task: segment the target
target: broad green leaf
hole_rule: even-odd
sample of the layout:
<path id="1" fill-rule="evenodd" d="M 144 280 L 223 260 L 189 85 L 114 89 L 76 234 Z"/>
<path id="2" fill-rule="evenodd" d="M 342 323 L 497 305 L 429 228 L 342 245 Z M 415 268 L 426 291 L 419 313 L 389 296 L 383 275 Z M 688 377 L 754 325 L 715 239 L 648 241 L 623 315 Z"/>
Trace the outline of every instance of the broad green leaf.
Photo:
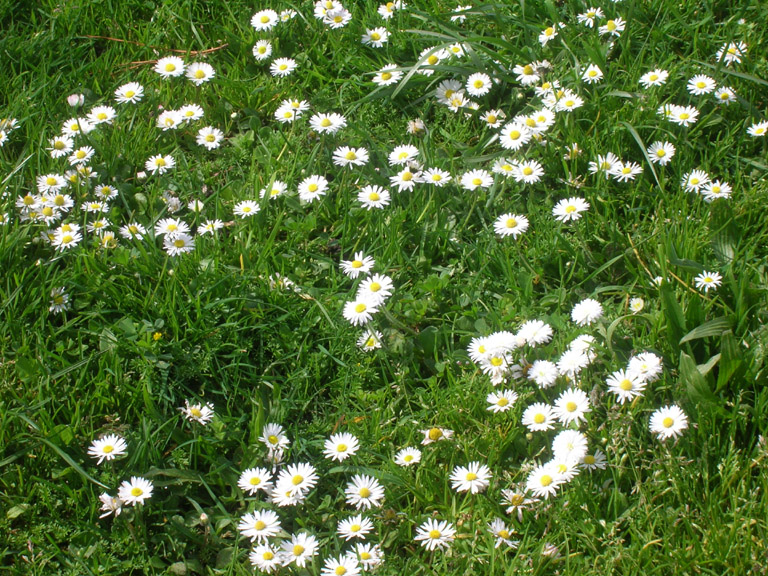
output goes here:
<path id="1" fill-rule="evenodd" d="M 725 331 L 730 329 L 732 325 L 731 319 L 724 317 L 719 317 L 698 326 L 686 334 L 679 342 L 681 345 L 687 342 L 698 339 L 716 336 L 721 336 Z"/>

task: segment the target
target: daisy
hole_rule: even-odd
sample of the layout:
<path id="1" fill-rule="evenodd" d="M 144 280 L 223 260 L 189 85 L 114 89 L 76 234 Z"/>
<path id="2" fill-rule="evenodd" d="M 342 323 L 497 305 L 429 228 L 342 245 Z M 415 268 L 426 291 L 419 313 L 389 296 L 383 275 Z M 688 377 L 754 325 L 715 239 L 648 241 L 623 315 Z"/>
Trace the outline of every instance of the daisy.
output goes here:
<path id="1" fill-rule="evenodd" d="M 418 156 L 419 152 L 418 148 L 412 145 L 399 145 L 394 148 L 388 157 L 388 162 L 390 166 L 403 165 L 407 164 Z"/>
<path id="2" fill-rule="evenodd" d="M 261 208 L 259 204 L 255 201 L 250 200 L 246 200 L 238 203 L 234 206 L 233 211 L 234 215 L 244 218 L 252 216 L 258 213 Z"/>
<path id="3" fill-rule="evenodd" d="M 379 7 L 377 11 L 382 18 L 386 20 L 390 19 L 394 15 L 394 11 L 398 9 L 402 9 L 404 7 L 404 3 L 400 0 L 394 0 L 381 5 Z"/>
<path id="4" fill-rule="evenodd" d="M 448 57 L 449 53 L 442 49 L 438 49 L 434 47 L 427 47 L 420 52 L 418 59 L 418 64 L 425 64 L 428 66 L 437 66 L 440 62 Z M 419 73 L 426 76 L 430 76 L 434 74 L 434 69 L 430 68 L 420 68 Z"/>
<path id="5" fill-rule="evenodd" d="M 718 87 L 715 91 L 713 96 L 716 102 L 723 104 L 728 105 L 737 100 L 736 95 L 734 91 L 731 87 Z"/>
<path id="6" fill-rule="evenodd" d="M 583 300 L 575 305 L 574 306 L 571 313 L 571 320 L 580 326 L 590 325 L 603 316 L 603 310 L 601 304 L 595 300 L 589 298 Z"/>
<path id="7" fill-rule="evenodd" d="M 699 192 L 704 186 L 710 182 L 709 174 L 701 170 L 694 170 L 682 176 L 681 185 L 685 190 L 687 192 Z"/>
<path id="8" fill-rule="evenodd" d="M 337 29 L 345 27 L 351 20 L 352 16 L 350 12 L 342 6 L 342 7 L 332 9 L 327 11 L 323 19 L 323 23 L 333 29 Z"/>
<path id="9" fill-rule="evenodd" d="M 154 71 L 165 78 L 183 76 L 185 69 L 185 63 L 181 58 L 174 56 L 170 56 L 159 59 L 154 67 Z"/>
<path id="10" fill-rule="evenodd" d="M 629 309 L 633 314 L 637 314 L 643 310 L 645 303 L 642 298 L 637 297 L 635 298 L 631 298 L 628 305 Z"/>
<path id="11" fill-rule="evenodd" d="M 591 412 L 591 409 L 588 397 L 583 391 L 575 388 L 572 388 L 563 392 L 555 401 L 554 412 L 557 418 L 566 426 L 573 422 L 579 423 L 586 420 L 586 413 Z"/>
<path id="12" fill-rule="evenodd" d="M 538 83 L 542 77 L 538 73 L 535 66 L 532 64 L 520 65 L 516 65 L 512 71 L 517 77 L 517 81 L 521 83 L 524 86 L 529 86 Z"/>
<path id="13" fill-rule="evenodd" d="M 189 104 L 182 107 L 177 111 L 180 115 L 183 121 L 189 122 L 197 120 L 204 116 L 204 110 L 199 105 L 195 104 Z"/>
<path id="14" fill-rule="evenodd" d="M 649 352 L 645 352 L 633 357 L 628 361 L 627 374 L 632 378 L 640 380 L 647 383 L 653 382 L 659 378 L 663 371 L 663 366 L 662 359 L 658 356 Z"/>
<path id="15" fill-rule="evenodd" d="M 272 29 L 279 21 L 279 17 L 276 11 L 269 9 L 256 12 L 251 19 L 251 25 L 258 31 L 267 31 Z"/>
<path id="16" fill-rule="evenodd" d="M 665 84 L 669 74 L 666 70 L 660 69 L 655 69 L 646 73 L 640 78 L 639 82 L 647 89 L 653 86 L 659 86 Z"/>
<path id="17" fill-rule="evenodd" d="M 294 562 L 299 568 L 305 568 L 307 561 L 317 554 L 318 543 L 316 538 L 306 533 L 300 533 L 292 536 L 290 540 L 283 540 L 280 545 L 281 549 L 280 553 L 282 564 L 286 566 Z"/>
<path id="18" fill-rule="evenodd" d="M 609 35 L 619 37 L 625 28 L 626 22 L 622 18 L 618 17 L 616 18 L 607 20 L 605 25 L 599 27 L 598 31 L 602 35 Z"/>
<path id="19" fill-rule="evenodd" d="M 238 480 L 238 487 L 245 492 L 251 495 L 256 494 L 259 490 L 263 490 L 268 494 L 272 488 L 272 474 L 265 468 L 249 468 L 242 472 Z"/>
<path id="20" fill-rule="evenodd" d="M 583 99 L 573 92 L 566 90 L 561 98 L 558 99 L 555 108 L 556 111 L 561 112 L 570 112 L 584 105 Z"/>
<path id="21" fill-rule="evenodd" d="M 651 162 L 659 164 L 663 166 L 670 162 L 676 151 L 674 145 L 668 142 L 656 141 L 648 147 L 647 152 Z"/>
<path id="22" fill-rule="evenodd" d="M 384 555 L 379 546 L 362 542 L 356 544 L 354 552 L 356 553 L 357 557 L 361 564 L 363 570 L 368 570 L 374 568 L 383 562 Z"/>
<path id="23" fill-rule="evenodd" d="M 214 414 L 213 406 L 209 403 L 203 404 L 190 404 L 188 400 L 185 400 L 185 406 L 180 409 L 186 418 L 191 421 L 195 421 L 201 424 L 205 425 L 213 418 Z"/>
<path id="24" fill-rule="evenodd" d="M 421 543 L 426 549 L 431 551 L 437 548 L 447 548 L 453 540 L 456 532 L 452 524 L 446 521 L 439 521 L 435 519 L 429 519 L 420 525 L 417 529 L 414 540 Z"/>
<path id="25" fill-rule="evenodd" d="M 86 164 L 94 155 L 95 151 L 92 147 L 88 146 L 83 146 L 74 151 L 68 159 L 70 165 L 74 166 Z"/>
<path id="26" fill-rule="evenodd" d="M 403 77 L 403 72 L 398 70 L 396 64 L 388 64 L 383 67 L 376 73 L 372 79 L 373 82 L 378 85 L 383 87 L 395 84 Z"/>
<path id="27" fill-rule="evenodd" d="M 339 521 L 337 527 L 337 534 L 346 541 L 353 539 L 360 539 L 364 540 L 367 534 L 373 530 L 374 526 L 370 519 L 365 518 L 361 514 Z"/>
<path id="28" fill-rule="evenodd" d="M 505 149 L 516 151 L 531 140 L 532 134 L 528 127 L 524 124 L 516 122 L 512 122 L 504 126 L 499 136 L 501 146 Z"/>
<path id="29" fill-rule="evenodd" d="M 417 183 L 423 182 L 422 171 L 416 170 L 409 166 L 399 172 L 397 175 L 390 177 L 390 185 L 398 188 L 398 192 L 409 191 L 413 189 Z"/>
<path id="30" fill-rule="evenodd" d="M 718 198 L 730 198 L 732 191 L 732 187 L 726 182 L 722 182 L 717 180 L 709 183 L 703 187 L 702 194 L 705 201 L 710 202 Z"/>
<path id="31" fill-rule="evenodd" d="M 346 502 L 359 510 L 364 510 L 373 507 L 379 507 L 384 497 L 384 489 L 375 478 L 365 475 L 355 475 L 345 488 Z"/>
<path id="32" fill-rule="evenodd" d="M 699 110 L 692 106 L 675 106 L 671 111 L 671 115 L 667 118 L 674 123 L 687 127 L 695 123 L 697 121 Z"/>
<path id="33" fill-rule="evenodd" d="M 363 252 L 361 251 L 355 253 L 352 260 L 348 261 L 340 261 L 340 267 L 344 273 L 351 278 L 356 278 L 361 274 L 366 274 L 371 271 L 376 261 L 370 256 L 365 256 Z"/>
<path id="34" fill-rule="evenodd" d="M 588 447 L 588 442 L 586 436 L 582 433 L 576 430 L 564 430 L 556 435 L 552 443 L 552 451 L 556 460 L 572 460 L 579 461 L 586 455 Z"/>
<path id="35" fill-rule="evenodd" d="M 363 166 L 368 162 L 369 158 L 368 151 L 364 148 L 354 148 L 343 146 L 336 149 L 333 154 L 333 163 L 338 166 L 342 167 Z"/>
<path id="36" fill-rule="evenodd" d="M 264 426 L 259 440 L 266 445 L 270 452 L 277 451 L 282 451 L 288 448 L 290 441 L 287 437 L 281 425 L 274 423 L 269 423 Z"/>
<path id="37" fill-rule="evenodd" d="M 88 454 L 93 457 L 98 459 L 96 464 L 101 464 L 103 460 L 111 460 L 120 455 L 124 454 L 127 449 L 127 445 L 124 439 L 114 434 L 108 435 L 94 441 L 88 450 Z"/>
<path id="38" fill-rule="evenodd" d="M 340 462 L 355 454 L 359 447 L 358 441 L 356 437 L 348 433 L 333 434 L 329 439 L 325 441 L 324 450 L 325 457 Z"/>
<path id="39" fill-rule="evenodd" d="M 51 242 L 52 246 L 61 251 L 77 246 L 82 239 L 82 234 L 78 231 L 75 230 L 69 231 L 68 231 L 61 228 L 57 229 Z"/>
<path id="40" fill-rule="evenodd" d="M 175 161 L 173 157 L 169 155 L 163 155 L 159 154 L 149 158 L 145 163 L 146 170 L 151 173 L 161 175 L 171 169 L 175 166 Z"/>
<path id="41" fill-rule="evenodd" d="M 423 134 L 426 130 L 426 126 L 423 120 L 419 118 L 408 121 L 407 130 L 408 134 L 414 135 L 418 135 Z"/>
<path id="42" fill-rule="evenodd" d="M 590 205 L 588 202 L 583 199 L 576 197 L 570 197 L 572 198 L 560 200 L 552 212 L 557 221 L 564 222 L 574 221 L 581 218 L 581 213 L 589 209 Z"/>
<path id="43" fill-rule="evenodd" d="M 589 163 L 589 169 L 590 173 L 594 174 L 602 171 L 606 173 L 606 176 L 619 164 L 621 163 L 620 159 L 613 153 L 609 152 L 605 156 L 599 155 L 597 156 L 597 160 Z"/>
<path id="44" fill-rule="evenodd" d="M 768 120 L 752 124 L 748 127 L 747 132 L 750 136 L 755 137 L 764 137 L 768 132 Z"/>
<path id="45" fill-rule="evenodd" d="M 328 182 L 324 177 L 317 175 L 311 175 L 303 180 L 299 185 L 298 189 L 300 200 L 310 203 L 326 194 L 328 186 Z"/>
<path id="46" fill-rule="evenodd" d="M 418 463 L 421 459 L 421 451 L 416 448 L 408 447 L 398 451 L 394 458 L 395 463 L 400 466 L 407 467 Z"/>
<path id="47" fill-rule="evenodd" d="M 249 560 L 254 567 L 265 573 L 270 573 L 277 570 L 283 565 L 277 548 L 268 543 L 261 543 L 249 553 Z"/>
<path id="48" fill-rule="evenodd" d="M 219 229 L 223 228 L 224 224 L 221 220 L 216 219 L 214 220 L 207 220 L 199 225 L 197 229 L 197 234 L 202 235 L 208 234 L 212 234 Z"/>
<path id="49" fill-rule="evenodd" d="M 391 296 L 393 289 L 393 284 L 391 278 L 385 275 L 377 274 L 373 274 L 372 276 L 362 281 L 358 289 L 357 296 L 361 298 L 368 298 L 378 304 L 382 304 Z"/>
<path id="50" fill-rule="evenodd" d="M 49 312 L 56 314 L 63 312 L 69 309 L 69 297 L 64 287 L 59 287 L 51 290 Z M 107 456 L 100 456 L 99 464 L 102 458 L 112 459 Z M 108 453 L 102 449 L 100 453 Z"/>
<path id="51" fill-rule="evenodd" d="M 503 121 L 506 117 L 506 114 L 502 110 L 494 109 L 488 111 L 481 115 L 480 119 L 484 121 L 488 127 L 497 128 L 501 126 Z"/>
<path id="52" fill-rule="evenodd" d="M 492 86 L 492 82 L 490 76 L 482 72 L 478 72 L 470 75 L 467 79 L 465 86 L 468 93 L 472 96 L 480 97 L 486 95 L 490 90 Z"/>
<path id="53" fill-rule="evenodd" d="M 372 319 L 372 315 L 378 312 L 378 304 L 373 301 L 368 297 L 362 297 L 345 303 L 343 310 L 343 317 L 355 326 L 365 324 Z"/>
<path id="54" fill-rule="evenodd" d="M 107 493 L 102 493 L 99 497 L 101 504 L 100 511 L 105 512 L 98 517 L 103 519 L 111 514 L 118 516 L 121 514 L 123 501 L 119 498 L 111 496 Z"/>
<path id="55" fill-rule="evenodd" d="M 509 177 L 514 175 L 518 164 L 514 161 L 506 158 L 498 158 L 495 162 L 492 168 L 492 173 L 499 174 L 505 177 Z"/>
<path id="56" fill-rule="evenodd" d="M 546 431 L 554 428 L 555 416 L 552 406 L 542 403 L 535 403 L 526 408 L 522 415 L 522 424 L 528 428 L 531 432 L 542 431 Z"/>
<path id="57" fill-rule="evenodd" d="M 440 441 L 450 440 L 453 435 L 453 430 L 436 427 L 431 427 L 433 428 L 421 430 L 424 437 L 421 442 L 422 445 L 428 445 Z"/>
<path id="58" fill-rule="evenodd" d="M 506 513 L 511 515 L 516 513 L 519 520 L 521 523 L 523 520 L 523 511 L 530 505 L 536 502 L 536 498 L 528 498 L 525 491 L 520 491 L 508 489 L 504 489 L 502 492 L 502 499 L 501 504 L 506 507 Z"/>
<path id="59" fill-rule="evenodd" d="M 466 173 L 461 176 L 461 186 L 470 191 L 473 191 L 479 188 L 489 188 L 493 183 L 493 177 L 486 170 L 478 169 Z"/>
<path id="60" fill-rule="evenodd" d="M 741 63 L 741 58 L 745 56 L 747 51 L 747 45 L 743 42 L 731 42 L 723 45 L 716 53 L 716 60 L 725 62 L 726 66 L 730 66 L 733 62 Z"/>
<path id="61" fill-rule="evenodd" d="M 538 182 L 544 174 L 543 166 L 536 161 L 529 161 L 525 160 L 515 164 L 512 176 L 513 176 L 516 182 L 522 182 L 526 184 L 533 184 Z"/>
<path id="62" fill-rule="evenodd" d="M 649 424 L 649 428 L 651 432 L 657 435 L 660 440 L 666 440 L 667 438 L 680 436 L 688 426 L 688 420 L 686 414 L 676 405 L 672 405 L 663 407 L 655 411 L 651 416 Z"/>
<path id="63" fill-rule="evenodd" d="M 252 53 L 254 57 L 257 61 L 262 61 L 266 60 L 271 56 L 272 52 L 272 43 L 268 40 L 260 40 L 255 43 L 252 49 Z"/>
<path id="64" fill-rule="evenodd" d="M 526 481 L 526 487 L 535 497 L 548 499 L 551 496 L 555 495 L 563 480 L 560 475 L 551 463 L 546 463 L 535 468 L 529 475 Z"/>
<path id="65" fill-rule="evenodd" d="M 68 136 L 57 136 L 49 141 L 49 146 L 47 149 L 53 159 L 65 156 L 73 150 L 74 142 L 72 138 Z"/>
<path id="66" fill-rule="evenodd" d="M 382 336 L 381 332 L 369 329 L 367 329 L 359 338 L 357 342 L 357 346 L 366 352 L 381 348 L 382 344 Z"/>
<path id="67" fill-rule="evenodd" d="M 529 225 L 529 221 L 525 216 L 509 213 L 499 216 L 494 223 L 494 231 L 500 236 L 504 237 L 511 236 L 515 238 L 527 231 Z"/>
<path id="68" fill-rule="evenodd" d="M 545 389 L 553 386 L 559 374 L 559 372 L 556 364 L 547 360 L 535 360 L 528 370 L 528 379 L 536 383 L 539 388 Z"/>
<path id="69" fill-rule="evenodd" d="M 605 454 L 600 450 L 596 449 L 594 453 L 589 454 L 589 453 L 584 456 L 581 463 L 586 469 L 591 471 L 597 469 L 605 469 L 607 461 Z"/>
<path id="70" fill-rule="evenodd" d="M 315 114 L 310 120 L 310 125 L 312 129 L 319 133 L 325 133 L 332 134 L 346 126 L 346 119 L 342 115 L 334 113 L 329 114 Z"/>
<path id="71" fill-rule="evenodd" d="M 477 462 L 472 462 L 465 467 L 461 466 L 455 467 L 450 477 L 452 484 L 452 488 L 458 492 L 464 492 L 468 491 L 474 494 L 485 491 L 489 485 L 489 481 L 492 475 L 488 467 Z"/>
<path id="72" fill-rule="evenodd" d="M 223 132 L 211 126 L 207 126 L 199 130 L 196 137 L 196 143 L 201 146 L 203 146 L 209 150 L 214 150 L 220 146 L 224 136 Z"/>
<path id="73" fill-rule="evenodd" d="M 464 92 L 460 81 L 453 79 L 447 79 L 440 82 L 440 83 L 435 91 L 435 96 L 440 104 L 449 104 L 452 98 L 458 94 L 463 94 Z"/>
<path id="74" fill-rule="evenodd" d="M 110 106 L 96 106 L 91 110 L 87 116 L 87 119 L 91 125 L 107 124 L 111 124 L 116 115 L 115 109 Z"/>
<path id="75" fill-rule="evenodd" d="M 635 398 L 641 396 L 646 386 L 646 382 L 635 378 L 634 375 L 623 370 L 619 370 L 611 374 L 606 381 L 609 391 L 615 394 L 619 403 L 622 404 L 626 401 L 631 401 Z"/>
<path id="76" fill-rule="evenodd" d="M 595 20 L 604 18 L 604 14 L 601 8 L 595 8 L 591 7 L 585 12 L 577 15 L 577 21 L 582 24 L 590 28 L 594 27 Z"/>
<path id="77" fill-rule="evenodd" d="M 103 202 L 99 201 L 91 201 L 82 205 L 81 208 L 82 209 L 89 213 L 96 213 L 105 212 L 109 211 L 109 206 Z"/>
<path id="78" fill-rule="evenodd" d="M 123 481 L 118 490 L 118 498 L 125 504 L 133 506 L 137 504 L 143 504 L 145 500 L 151 497 L 153 490 L 153 484 L 144 478 L 140 477 L 131 477 L 131 481 Z"/>
<path id="79" fill-rule="evenodd" d="M 703 271 L 702 273 L 695 277 L 694 281 L 697 288 L 704 291 L 706 293 L 711 289 L 716 290 L 722 282 L 722 277 L 719 273 Z"/>
<path id="80" fill-rule="evenodd" d="M 284 194 L 287 190 L 287 184 L 279 180 L 274 180 L 271 185 L 260 190 L 260 198 L 264 198 L 266 195 L 270 199 L 274 199 Z"/>
<path id="81" fill-rule="evenodd" d="M 380 27 L 372 29 L 366 29 L 366 33 L 362 36 L 361 41 L 364 45 L 371 46 L 375 48 L 381 48 L 388 41 L 389 33 L 386 28 Z"/>
<path id="82" fill-rule="evenodd" d="M 517 548 L 519 544 L 519 541 L 514 541 L 510 538 L 514 531 L 512 528 L 508 527 L 502 519 L 497 518 L 488 524 L 488 529 L 496 540 L 494 547 L 497 548 L 503 544 L 505 544 L 512 548 Z"/>
<path id="83" fill-rule="evenodd" d="M 327 558 L 324 562 L 324 566 L 321 572 L 321 576 L 336 576 L 340 575 L 347 576 L 360 576 L 360 566 L 358 558 L 353 553 L 349 552 L 337 558 Z"/>
<path id="84" fill-rule="evenodd" d="M 591 84 L 600 82 L 603 78 L 603 73 L 599 67 L 591 63 L 584 71 L 581 77 L 584 82 Z"/>
<path id="85" fill-rule="evenodd" d="M 170 237 L 174 237 L 177 235 L 189 232 L 189 226 L 184 222 L 179 219 L 171 218 L 160 219 L 155 225 L 154 230 L 156 236 L 166 235 Z"/>
<path id="86" fill-rule="evenodd" d="M 36 180 L 38 191 L 42 194 L 55 194 L 60 190 L 68 186 L 67 180 L 61 175 L 52 173 L 37 177 Z"/>
<path id="87" fill-rule="evenodd" d="M 139 102 L 143 97 L 144 93 L 144 89 L 142 85 L 136 82 L 130 82 L 117 88 L 114 93 L 116 102 L 120 104 L 130 103 L 135 104 Z"/>
<path id="88" fill-rule="evenodd" d="M 432 184 L 438 187 L 444 187 L 452 178 L 449 172 L 436 168 L 431 168 L 424 171 L 422 175 L 422 180 L 427 183 Z"/>
<path id="89" fill-rule="evenodd" d="M 72 137 L 81 134 L 86 134 L 92 131 L 94 128 L 93 124 L 85 118 L 72 118 L 63 123 L 62 130 L 63 135 Z"/>
<path id="90" fill-rule="evenodd" d="M 211 80 L 215 75 L 215 71 L 211 65 L 207 63 L 199 63 L 197 62 L 190 64 L 186 71 L 186 76 L 191 82 L 197 86 L 201 86 L 202 84 Z"/>
<path id="91" fill-rule="evenodd" d="M 300 463 L 296 464 L 290 464 L 278 474 L 275 491 L 280 492 L 285 490 L 289 490 L 294 494 L 305 494 L 316 485 L 318 478 L 314 467 L 308 463 Z"/>
<path id="92" fill-rule="evenodd" d="M 693 95 L 701 95 L 708 94 L 714 91 L 716 87 L 716 83 L 714 79 L 705 75 L 696 75 L 689 80 L 687 84 L 687 91 Z"/>
<path id="93" fill-rule="evenodd" d="M 558 28 L 555 26 L 548 26 L 539 34 L 538 39 L 541 45 L 544 46 L 551 40 L 555 38 L 558 34 Z"/>
<path id="94" fill-rule="evenodd" d="M 250 538 L 252 542 L 258 541 L 262 543 L 279 533 L 281 529 L 280 519 L 274 511 L 265 509 L 246 514 L 241 518 L 237 529 L 245 536 Z"/>
<path id="95" fill-rule="evenodd" d="M 276 77 L 284 77 L 289 75 L 296 69 L 297 65 L 296 60 L 289 58 L 276 58 L 270 66 L 270 73 Z"/>

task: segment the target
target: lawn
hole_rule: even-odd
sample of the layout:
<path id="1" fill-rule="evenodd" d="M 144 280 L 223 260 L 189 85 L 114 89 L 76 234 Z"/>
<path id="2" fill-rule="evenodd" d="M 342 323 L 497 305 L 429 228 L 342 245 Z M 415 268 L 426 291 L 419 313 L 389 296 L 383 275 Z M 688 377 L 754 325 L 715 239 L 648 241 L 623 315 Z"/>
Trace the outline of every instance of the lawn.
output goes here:
<path id="1" fill-rule="evenodd" d="M 443 575 L 765 574 L 768 570 L 768 374 L 768 227 L 764 213 L 768 195 L 768 6 L 761 2 L 502 2 L 309 2 L 42 0 L 28 6 L 0 1 L 0 450 L 0 574 L 156 574 Z"/>

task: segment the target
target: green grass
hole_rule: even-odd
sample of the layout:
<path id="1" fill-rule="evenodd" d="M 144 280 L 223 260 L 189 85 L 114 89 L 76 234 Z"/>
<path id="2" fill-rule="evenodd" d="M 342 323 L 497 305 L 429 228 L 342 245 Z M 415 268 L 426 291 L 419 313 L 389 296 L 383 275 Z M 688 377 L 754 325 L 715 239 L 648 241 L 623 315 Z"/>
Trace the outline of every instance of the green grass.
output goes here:
<path id="1" fill-rule="evenodd" d="M 766 393 L 768 255 L 766 139 L 747 136 L 747 127 L 766 118 L 767 37 L 761 26 L 768 14 L 763 3 L 610 2 L 600 5 L 608 17 L 622 16 L 628 27 L 613 43 L 576 20 L 589 6 L 574 2 L 476 3 L 464 23 L 450 21 L 453 2 L 418 0 L 384 22 L 374 1 L 347 2 L 354 19 L 333 31 L 312 16 L 312 3 L 102 1 L 86 3 L 42 1 L 23 8 L 1 1 L 0 117 L 19 120 L 0 152 L 0 265 L 0 574 L 249 574 L 251 542 L 236 529 L 241 516 L 258 508 L 275 507 L 286 533 L 311 532 L 321 545 L 307 569 L 283 568 L 278 573 L 320 574 L 326 558 L 337 557 L 351 547 L 336 535 L 337 522 L 353 514 L 343 490 L 354 474 L 374 475 L 386 489 L 383 505 L 368 512 L 385 557 L 378 574 L 760 574 L 768 567 Z M 514 361 L 557 360 L 579 334 L 594 335 L 596 357 L 574 384 L 588 395 L 592 410 L 579 428 L 608 457 L 606 470 L 583 471 L 551 498 L 532 504 L 519 518 L 501 503 L 502 490 L 525 485 L 529 471 L 552 457 L 553 432 L 531 432 L 520 423 L 525 408 L 535 402 L 553 402 L 569 385 L 563 377 L 545 391 L 522 377 L 495 388 L 466 353 L 470 341 L 537 318 L 553 327 L 552 343 L 513 352 Z M 76 140 L 95 149 L 92 168 L 119 192 L 106 215 L 114 230 L 134 220 L 147 226 L 148 238 L 104 249 L 84 226 L 95 219 L 79 206 L 91 194 L 87 185 L 69 188 L 76 206 L 64 220 L 82 225 L 84 240 L 75 248 L 57 251 L 42 235 L 50 226 L 23 220 L 16 199 L 37 191 L 36 176 L 69 169 L 66 159 L 52 159 L 45 149 L 66 120 L 100 104 L 115 106 L 116 120 Z M 510 119 L 541 107 L 540 100 L 511 73 L 515 65 L 547 59 L 551 75 L 585 99 L 578 110 L 558 113 L 543 141 L 504 151 L 479 115 L 497 107 Z M 292 443 L 286 462 L 312 462 L 321 478 L 304 505 L 278 508 L 237 488 L 238 477 L 245 468 L 269 465 L 259 436 L 266 422 L 282 423 Z M 341 316 L 358 287 L 338 266 L 359 251 L 376 258 L 374 272 L 390 275 L 396 289 L 370 326 L 383 333 L 383 348 L 365 353 L 355 345 L 362 331 Z M 388 153 L 404 142 L 418 146 L 423 166 L 447 169 L 454 179 L 444 188 L 421 184 L 411 192 L 393 192 L 389 207 L 366 211 L 355 198 L 364 184 L 389 185 Z M 203 213 L 177 212 L 192 229 L 210 217 L 226 223 L 215 235 L 196 236 L 194 252 L 170 257 L 151 229 L 170 212 L 163 198 L 170 193 L 183 204 L 203 200 Z M 605 379 L 644 350 L 663 357 L 664 373 L 631 403 L 618 404 Z M 465 78 L 480 70 L 499 78 L 478 111 L 452 112 L 433 97 L 441 80 Z M 463 172 L 490 168 L 498 157 L 537 160 L 546 173 L 539 183 L 523 185 L 497 175 L 489 188 L 468 191 L 459 185 Z M 155 492 L 144 504 L 100 520 L 100 493 L 112 493 L 133 475 L 150 479 Z M 217 76 L 198 88 L 184 78 L 163 80 L 151 69 L 157 59 L 172 54 L 213 65 Z M 698 168 L 733 186 L 732 198 L 709 202 L 680 188 L 682 175 Z M 660 442 L 648 429 L 651 413 L 673 403 L 685 410 L 690 424 L 679 439 Z M 589 163 L 609 151 L 643 166 L 643 173 L 627 184 L 589 173 Z M 488 465 L 494 476 L 482 494 L 456 493 L 448 479 L 454 469 L 474 461 Z M 446 550 L 427 551 L 414 540 L 418 527 L 431 516 L 452 523 L 458 536 Z M 738 100 L 725 107 L 685 89 L 694 74 L 706 74 L 735 91 Z M 163 133 L 154 125 L 158 112 L 193 102 L 206 114 L 195 124 Z M 250 53 L 254 42 L 271 38 L 274 57 L 294 57 L 299 68 L 280 80 Z M 467 57 L 442 61 L 428 77 L 414 70 L 422 49 L 463 42 Z M 339 464 L 323 458 L 323 443 L 335 432 L 350 432 L 360 440 L 360 452 Z M 232 208 L 276 180 L 287 182 L 289 195 L 261 202 L 258 215 L 241 220 Z M 92 441 L 110 432 L 127 439 L 127 455 L 100 465 L 87 453 Z M 249 22 L 255 10 L 296 9 L 300 15 L 268 32 L 256 32 Z M 660 118 L 656 110 L 664 104 L 697 105 L 700 119 L 687 129 Z M 571 307 L 588 296 L 601 302 L 605 316 L 586 328 L 571 321 Z M 492 224 L 504 212 L 526 215 L 531 227 L 518 238 L 497 236 Z M 591 206 L 577 222 L 558 223 L 551 213 L 558 200 L 583 197 Z M 342 145 L 367 148 L 371 161 L 355 170 L 333 165 L 333 151 Z M 295 193 L 300 182 L 313 173 L 329 179 L 328 195 L 308 205 Z M 312 109 L 291 125 L 275 121 L 274 110 L 286 98 L 307 99 Z M 338 134 L 316 134 L 307 119 L 317 112 L 340 112 L 348 123 Z M 516 531 L 518 550 L 496 547 L 486 524 L 501 517 Z M 179 409 L 186 401 L 211 403 L 216 415 L 206 426 L 186 420 Z M 113 91 L 130 80 L 143 84 L 146 95 L 137 105 L 114 104 Z M 511 411 L 488 412 L 486 395 L 505 387 L 520 395 Z M 742 64 L 725 66 L 713 57 L 724 42 L 748 43 Z M 139 176 L 150 155 L 172 154 L 178 166 L 164 175 Z M 224 131 L 225 141 L 213 152 L 195 144 L 197 129 L 208 124 Z M 653 141 L 673 142 L 677 152 L 668 165 L 651 164 L 646 149 Z M 398 64 L 405 77 L 395 86 L 376 87 L 372 74 L 388 63 Z M 362 45 L 359 37 L 373 26 L 387 26 L 391 40 L 380 50 Z M 421 446 L 422 430 L 436 425 L 456 432 L 452 441 Z M 421 447 L 420 465 L 400 468 L 392 458 L 404 446 Z M 670 71 L 666 85 L 642 89 L 639 77 L 656 67 Z M 721 273 L 722 286 L 704 293 L 693 280 L 703 270 Z M 65 287 L 71 307 L 60 315 L 49 311 L 52 289 Z M 594 86 L 580 81 L 581 68 L 596 63 L 606 76 Z M 555 21 L 567 23 L 545 47 L 536 38 Z M 408 121 L 422 118 L 427 133 L 408 135 Z M 273 286 L 276 273 L 295 283 L 299 292 Z M 75 111 L 65 98 L 83 92 L 86 106 Z M 646 302 L 638 315 L 627 307 L 635 296 Z"/>

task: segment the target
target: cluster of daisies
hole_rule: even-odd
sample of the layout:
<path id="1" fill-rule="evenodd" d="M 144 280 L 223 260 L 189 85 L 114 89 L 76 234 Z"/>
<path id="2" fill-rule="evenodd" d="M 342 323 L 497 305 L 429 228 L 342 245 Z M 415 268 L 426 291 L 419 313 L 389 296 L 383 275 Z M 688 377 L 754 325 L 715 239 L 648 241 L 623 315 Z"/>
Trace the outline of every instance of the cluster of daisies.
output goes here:
<path id="1" fill-rule="evenodd" d="M 536 498 L 548 498 L 583 469 L 605 468 L 606 456 L 598 449 L 589 454 L 587 437 L 577 429 L 587 422 L 587 416 L 592 410 L 592 400 L 580 387 L 580 373 L 598 358 L 595 337 L 586 333 L 574 339 L 556 361 L 540 358 L 534 349 L 550 343 L 554 334 L 551 326 L 540 320 L 525 321 L 516 332 L 503 331 L 472 339 L 468 348 L 469 355 L 495 387 L 506 382 L 533 383 L 542 391 L 552 388 L 562 381 L 568 386 L 551 402 L 533 402 L 522 411 L 522 424 L 532 433 L 553 430 L 558 425 L 564 428 L 552 439 L 552 460 L 534 467 L 527 477 L 526 490 Z M 630 359 L 626 368 L 612 373 L 606 381 L 608 391 L 614 395 L 618 404 L 630 403 L 643 395 L 647 386 L 660 378 L 663 368 L 662 359 L 652 352 L 643 352 Z M 655 411 L 650 419 L 649 430 L 661 439 L 678 437 L 688 427 L 687 416 L 677 405 L 670 405 Z M 589 298 L 576 304 L 571 311 L 571 319 L 578 326 L 589 326 L 603 318 L 603 306 L 596 300 Z M 511 389 L 495 390 L 487 396 L 488 410 L 496 413 L 509 411 L 519 398 L 518 392 Z M 633 313 L 642 310 L 644 303 L 640 300 L 632 303 Z"/>

